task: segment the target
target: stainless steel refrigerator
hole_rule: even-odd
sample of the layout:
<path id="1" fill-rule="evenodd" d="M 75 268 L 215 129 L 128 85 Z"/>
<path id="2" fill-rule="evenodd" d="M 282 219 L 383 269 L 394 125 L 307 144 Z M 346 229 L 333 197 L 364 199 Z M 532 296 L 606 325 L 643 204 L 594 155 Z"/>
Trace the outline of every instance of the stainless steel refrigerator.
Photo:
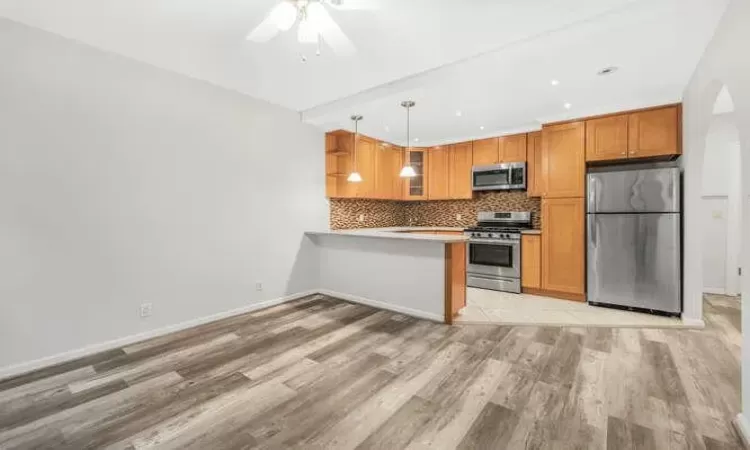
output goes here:
<path id="1" fill-rule="evenodd" d="M 679 315 L 682 311 L 681 290 L 681 190 L 680 171 L 673 163 L 589 169 L 587 180 L 587 297 L 590 304 L 606 305 Z"/>

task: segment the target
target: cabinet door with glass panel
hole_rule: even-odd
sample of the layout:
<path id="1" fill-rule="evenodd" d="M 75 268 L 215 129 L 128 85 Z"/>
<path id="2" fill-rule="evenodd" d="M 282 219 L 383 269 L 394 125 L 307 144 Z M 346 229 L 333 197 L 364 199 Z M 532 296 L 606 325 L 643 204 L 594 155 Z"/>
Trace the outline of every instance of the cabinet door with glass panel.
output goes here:
<path id="1" fill-rule="evenodd" d="M 426 179 L 427 175 L 427 159 L 424 149 L 411 148 L 405 151 L 405 157 L 407 164 L 411 166 L 416 174 L 416 176 L 404 178 L 404 200 L 428 200 Z"/>

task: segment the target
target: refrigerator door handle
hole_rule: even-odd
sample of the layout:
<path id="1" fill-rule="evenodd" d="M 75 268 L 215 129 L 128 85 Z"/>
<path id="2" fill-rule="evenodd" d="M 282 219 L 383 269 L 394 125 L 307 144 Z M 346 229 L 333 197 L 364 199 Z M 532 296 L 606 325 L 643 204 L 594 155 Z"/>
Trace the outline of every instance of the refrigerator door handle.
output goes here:
<path id="1" fill-rule="evenodd" d="M 588 212 L 592 213 L 596 211 L 596 193 L 597 179 L 594 175 L 589 175 L 588 179 L 589 183 L 588 190 Z"/>
<path id="2" fill-rule="evenodd" d="M 589 215 L 588 219 L 588 239 L 592 246 L 592 247 L 596 248 L 598 246 L 596 230 L 596 222 L 595 215 Z"/>

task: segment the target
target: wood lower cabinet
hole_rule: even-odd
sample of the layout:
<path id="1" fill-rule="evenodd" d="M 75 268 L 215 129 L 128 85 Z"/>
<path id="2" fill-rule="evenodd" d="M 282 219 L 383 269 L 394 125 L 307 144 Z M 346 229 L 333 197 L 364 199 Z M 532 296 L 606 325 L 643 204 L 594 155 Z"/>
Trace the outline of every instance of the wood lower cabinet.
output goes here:
<path id="1" fill-rule="evenodd" d="M 452 156 L 452 146 L 440 146 L 429 148 L 427 154 L 428 164 L 427 191 L 429 200 L 445 200 L 450 198 L 450 188 L 449 183 L 451 171 L 450 169 Z"/>
<path id="2" fill-rule="evenodd" d="M 541 235 L 522 235 L 521 248 L 521 271 L 522 277 L 521 282 L 522 288 L 529 289 L 541 289 L 541 271 L 542 267 L 541 256 L 542 240 Z"/>
<path id="3" fill-rule="evenodd" d="M 602 118 L 586 121 L 586 161 L 601 161 L 622 159 L 626 159 L 628 154 L 628 127 L 629 117 L 626 115 L 621 115 Z"/>
<path id="4" fill-rule="evenodd" d="M 527 197 L 541 197 L 543 193 L 542 157 L 542 132 L 535 132 L 533 133 L 528 133 L 527 142 Z"/>
<path id="5" fill-rule="evenodd" d="M 681 112 L 679 106 L 648 110 L 628 114 L 628 157 L 635 158 L 677 155 L 681 153 L 680 142 L 681 122 Z"/>
<path id="6" fill-rule="evenodd" d="M 500 162 L 499 151 L 499 138 L 491 138 L 489 139 L 477 140 L 472 142 L 473 148 L 473 166 L 483 166 L 496 164 Z"/>
<path id="7" fill-rule="evenodd" d="M 542 202 L 542 257 L 541 286 L 543 290 L 566 294 L 572 299 L 585 300 L 585 260 L 584 256 L 585 246 L 585 232 L 584 223 L 585 217 L 584 198 L 544 198 Z"/>
<path id="8" fill-rule="evenodd" d="M 472 177 L 471 173 L 473 162 L 472 142 L 466 142 L 453 145 L 451 152 L 449 176 L 449 198 L 454 199 L 471 199 L 473 194 L 472 187 Z"/>
<path id="9" fill-rule="evenodd" d="M 585 192 L 585 122 L 573 122 L 545 127 L 542 132 L 542 172 L 544 189 L 542 197 L 551 198 L 583 197 Z"/>
<path id="10" fill-rule="evenodd" d="M 499 137 L 499 162 L 503 163 L 522 162 L 527 161 L 527 134 L 522 134 Z"/>

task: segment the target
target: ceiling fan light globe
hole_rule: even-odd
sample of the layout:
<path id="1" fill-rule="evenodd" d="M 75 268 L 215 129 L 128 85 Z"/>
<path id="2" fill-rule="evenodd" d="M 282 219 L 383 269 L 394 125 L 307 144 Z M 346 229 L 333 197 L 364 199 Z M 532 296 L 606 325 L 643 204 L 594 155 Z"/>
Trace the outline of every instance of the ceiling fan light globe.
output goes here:
<path id="1" fill-rule="evenodd" d="M 400 177 L 405 178 L 412 178 L 417 176 L 417 175 L 413 167 L 409 165 L 402 167 L 400 174 Z"/>
<path id="2" fill-rule="evenodd" d="M 288 31 L 293 26 L 296 21 L 298 13 L 297 8 L 287 1 L 283 1 L 273 9 L 270 14 L 271 19 L 281 31 Z"/>

